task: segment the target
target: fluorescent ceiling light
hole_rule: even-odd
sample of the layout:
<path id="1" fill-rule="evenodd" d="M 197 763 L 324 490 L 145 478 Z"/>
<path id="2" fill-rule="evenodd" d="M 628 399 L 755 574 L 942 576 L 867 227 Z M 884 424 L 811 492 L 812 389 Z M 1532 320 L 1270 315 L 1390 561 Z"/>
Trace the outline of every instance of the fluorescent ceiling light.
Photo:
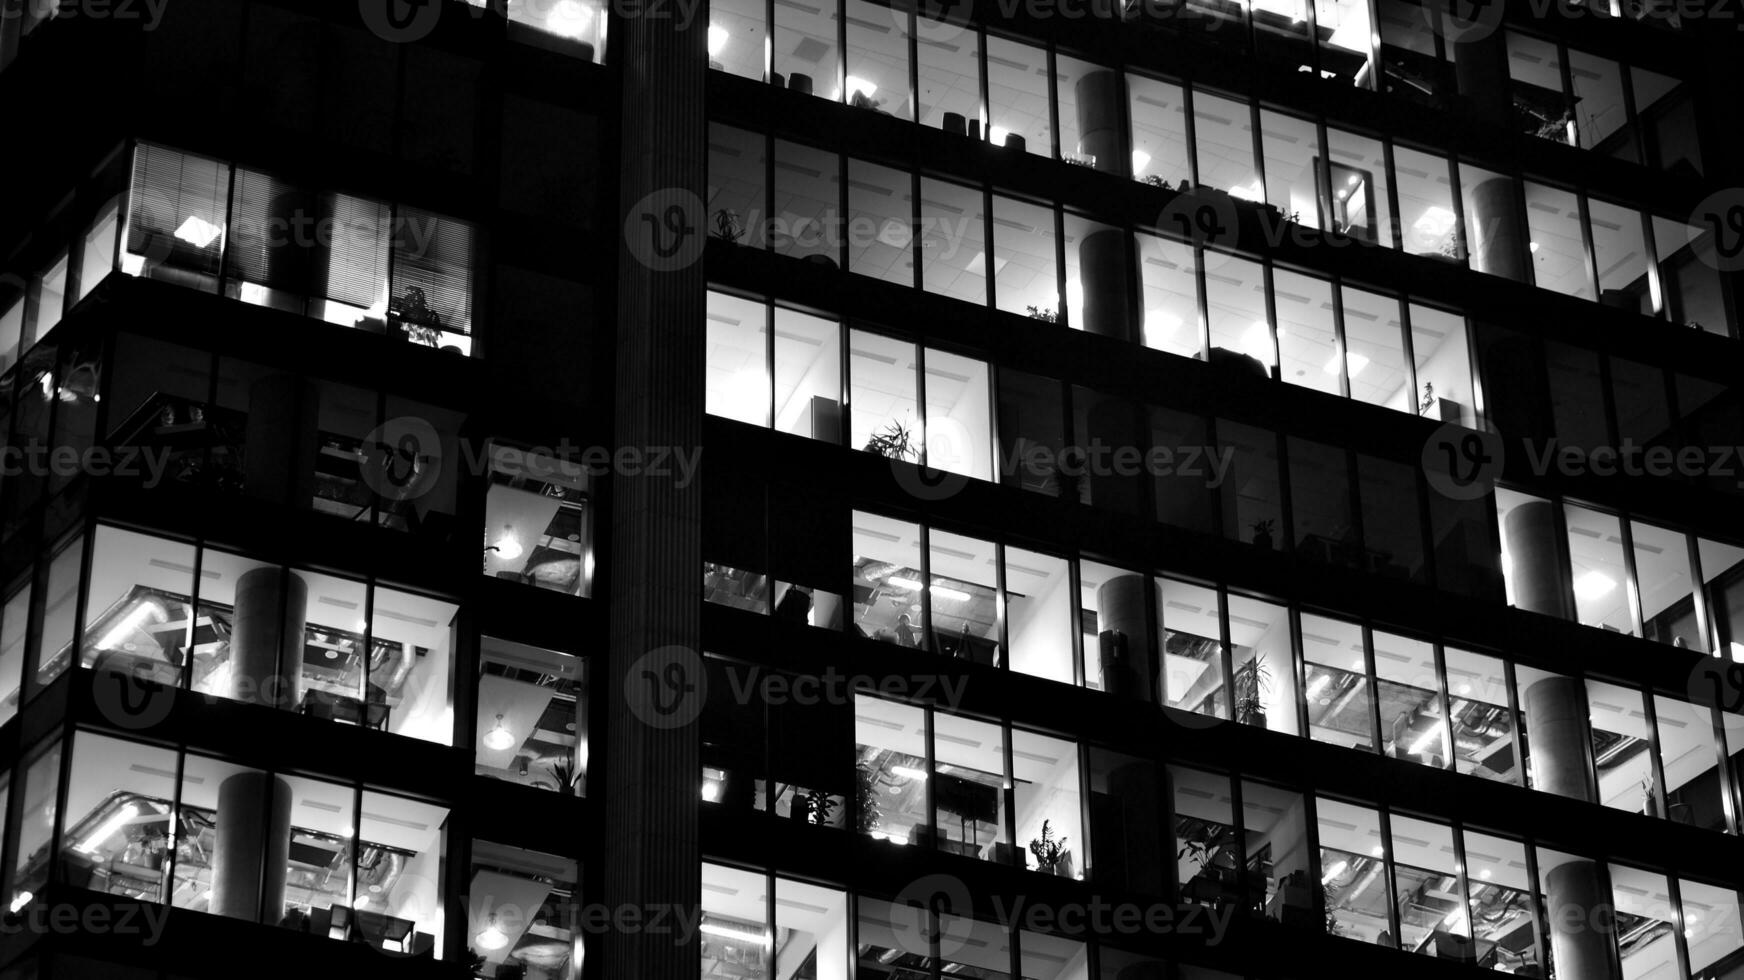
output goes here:
<path id="1" fill-rule="evenodd" d="M 995 145 L 1003 146 L 1006 140 L 1009 135 L 1009 131 L 1002 127 L 993 126 L 988 131 L 988 140 Z"/>
<path id="2" fill-rule="evenodd" d="M 1427 732 L 1418 738 L 1407 750 L 1407 754 L 1422 756 L 1431 745 L 1439 740 L 1440 732 L 1438 728 L 1433 727 Z"/>
<path id="3" fill-rule="evenodd" d="M 1601 597 L 1607 594 L 1616 587 L 1616 581 L 1603 573 L 1596 570 L 1590 570 L 1578 577 L 1574 583 L 1574 590 L 1577 598 L 1590 601 Z"/>
<path id="4" fill-rule="evenodd" d="M 594 11 L 589 7 L 575 0 L 560 0 L 552 6 L 546 20 L 546 28 L 553 33 L 565 37 L 578 40 L 583 39 L 593 19 Z"/>
<path id="5" fill-rule="evenodd" d="M 131 803 L 124 806 L 113 814 L 94 830 L 92 834 L 76 849 L 86 854 L 95 854 L 100 847 L 120 829 L 139 815 L 138 807 Z"/>
<path id="6" fill-rule="evenodd" d="M 914 239 L 907 220 L 892 218 L 885 221 L 881 226 L 876 238 L 882 243 L 894 248 L 904 249 L 909 247 Z"/>
<path id="7" fill-rule="evenodd" d="M 1354 18 L 1336 28 L 1326 43 L 1330 46 L 1367 55 L 1370 36 L 1366 25 Z"/>
<path id="8" fill-rule="evenodd" d="M 1154 348 L 1162 346 L 1162 338 L 1171 335 L 1181 327 L 1184 321 L 1179 315 L 1163 310 L 1151 310 L 1146 312 L 1144 327 L 1146 345 Z"/>
<path id="9" fill-rule="evenodd" d="M 1346 355 L 1345 360 L 1349 370 L 1350 378 L 1355 379 L 1370 362 L 1366 356 L 1352 351 Z M 1323 371 L 1328 374 L 1337 375 L 1339 369 L 1337 353 L 1323 366 Z"/>
<path id="10" fill-rule="evenodd" d="M 731 36 L 727 29 L 711 23 L 708 30 L 707 40 L 708 52 L 711 58 L 719 56 L 727 45 Z"/>
<path id="11" fill-rule="evenodd" d="M 1329 868 L 1323 877 L 1323 885 L 1329 883 L 1343 873 L 1348 867 L 1348 861 L 1340 860 Z"/>
<path id="12" fill-rule="evenodd" d="M 869 99 L 874 95 L 877 89 L 876 84 L 857 76 L 849 75 L 846 79 L 846 86 L 847 96 L 850 101 L 857 94 L 863 94 Z"/>
<path id="13" fill-rule="evenodd" d="M 190 216 L 174 233 L 176 237 L 200 248 L 205 248 L 220 236 L 222 231 L 219 227 L 196 216 Z"/>
<path id="14" fill-rule="evenodd" d="M 97 650 L 113 650 L 124 649 L 122 644 L 134 631 L 144 625 L 154 612 L 160 610 L 152 601 L 143 601 L 104 634 L 97 644 Z"/>
<path id="15" fill-rule="evenodd" d="M 898 765 L 900 766 L 892 766 L 890 770 L 891 774 L 900 778 L 923 781 L 927 778 L 927 774 L 924 770 L 916 769 L 911 767 Z"/>
<path id="16" fill-rule="evenodd" d="M 1452 227 L 1456 217 L 1452 211 L 1439 206 L 1431 206 L 1425 210 L 1413 225 L 1413 228 L 1424 235 L 1431 237 L 1438 237 L 1447 233 Z"/>
<path id="17" fill-rule="evenodd" d="M 1274 352 L 1272 346 L 1271 332 L 1268 324 L 1262 321 L 1255 321 L 1243 334 L 1240 341 L 1243 352 L 1269 365 L 1274 364 Z"/>
<path id="18" fill-rule="evenodd" d="M 1229 191 L 1230 196 L 1254 202 L 1262 202 L 1264 198 L 1264 192 L 1260 182 L 1256 179 L 1253 184 L 1246 187 L 1238 187 Z"/>
<path id="19" fill-rule="evenodd" d="M 720 782 L 713 780 L 705 780 L 701 789 L 701 795 L 703 800 L 709 802 L 718 802 L 720 791 Z"/>
<path id="20" fill-rule="evenodd" d="M 1132 170 L 1136 174 L 1144 170 L 1148 165 L 1151 159 L 1151 155 L 1144 151 L 1135 149 L 1132 153 Z"/>
<path id="21" fill-rule="evenodd" d="M 767 934 L 706 921 L 700 927 L 700 931 L 705 934 L 750 943 L 765 944 L 768 940 Z"/>
<path id="22" fill-rule="evenodd" d="M 505 534 L 496 542 L 497 556 L 500 560 L 510 561 L 518 558 L 523 554 L 524 548 L 513 535 Z"/>

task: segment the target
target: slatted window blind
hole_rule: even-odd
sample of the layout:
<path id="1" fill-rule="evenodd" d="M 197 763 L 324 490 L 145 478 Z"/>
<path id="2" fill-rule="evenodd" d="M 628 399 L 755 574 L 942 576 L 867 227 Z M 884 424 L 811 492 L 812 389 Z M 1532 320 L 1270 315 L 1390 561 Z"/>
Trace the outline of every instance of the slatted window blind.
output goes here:
<path id="1" fill-rule="evenodd" d="M 324 195 L 323 224 L 328 240 L 325 262 L 317 263 L 325 269 L 324 284 L 319 292 L 329 300 L 365 309 L 374 309 L 377 317 L 385 313 L 384 286 L 388 279 L 391 209 L 384 203 L 344 194 Z"/>
<path id="2" fill-rule="evenodd" d="M 226 275 L 233 281 L 251 283 L 300 295 L 311 290 L 310 257 L 315 249 L 319 227 L 312 194 L 262 173 L 238 169 L 235 174 L 230 210 L 230 225 Z"/>
<path id="3" fill-rule="evenodd" d="M 215 288 L 223 245 L 230 168 L 225 163 L 143 143 L 136 150 L 129 199 L 126 251 L 142 264 L 144 275 L 168 278 L 186 278 L 159 275 L 164 269 L 215 279 L 210 283 L 196 283 Z"/>
<path id="4" fill-rule="evenodd" d="M 439 317 L 441 331 L 470 335 L 471 299 L 471 277 L 474 231 L 470 224 L 414 208 L 402 207 L 399 212 L 395 227 L 392 296 L 403 300 L 414 287 L 422 291 L 427 307 Z"/>

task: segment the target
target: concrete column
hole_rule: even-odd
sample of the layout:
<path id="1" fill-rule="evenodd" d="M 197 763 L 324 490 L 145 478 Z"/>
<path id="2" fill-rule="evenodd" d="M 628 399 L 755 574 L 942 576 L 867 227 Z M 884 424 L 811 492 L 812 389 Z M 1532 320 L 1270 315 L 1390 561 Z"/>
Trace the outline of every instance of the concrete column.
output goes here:
<path id="1" fill-rule="evenodd" d="M 1118 73 L 1104 69 L 1095 69 L 1081 76 L 1074 85 L 1079 139 L 1077 147 L 1064 148 L 1065 153 L 1094 158 L 1096 170 L 1126 176 L 1129 164 L 1123 150 L 1122 130 L 1120 118 L 1121 85 Z"/>
<path id="2" fill-rule="evenodd" d="M 1504 543 L 1511 563 L 1509 579 L 1517 608 L 1565 619 L 1575 618 L 1564 583 L 1556 522 L 1556 504 L 1547 501 L 1533 500 L 1510 509 L 1503 522 Z"/>
<path id="3" fill-rule="evenodd" d="M 1099 650 L 1090 652 L 1099 657 L 1104 690 L 1117 696 L 1144 699 L 1152 698 L 1152 680 L 1150 640 L 1154 631 L 1147 602 L 1148 578 L 1138 574 L 1122 574 L 1103 583 L 1097 592 Z"/>
<path id="4" fill-rule="evenodd" d="M 1569 798 L 1597 802 L 1587 760 L 1587 736 L 1584 722 L 1588 710 L 1583 680 L 1573 677 L 1553 676 L 1530 685 L 1525 692 L 1523 706 L 1529 722 L 1530 750 L 1535 788 Z"/>
<path id="5" fill-rule="evenodd" d="M 1511 179 L 1498 177 L 1485 180 L 1465 195 L 1463 203 L 1468 217 L 1468 245 L 1472 267 L 1478 271 L 1524 282 L 1531 281 L 1529 237 Z"/>
<path id="6" fill-rule="evenodd" d="M 264 376 L 251 385 L 244 448 L 244 486 L 246 493 L 286 507 L 308 507 L 313 495 L 320 399 L 319 388 L 313 382 L 295 375 L 281 374 Z"/>
<path id="7" fill-rule="evenodd" d="M 1092 501 L 1096 506 L 1132 514 L 1140 513 L 1142 495 L 1139 474 L 1117 472 L 1112 465 L 1113 453 L 1124 447 L 1140 445 L 1134 406 L 1122 400 L 1113 398 L 1096 398 L 1087 413 L 1088 437 L 1106 447 L 1093 453 L 1090 461 L 1100 463 L 1086 474 Z"/>
<path id="8" fill-rule="evenodd" d="M 249 770 L 226 778 L 220 785 L 212 863 L 212 895 L 208 908 L 213 913 L 252 921 L 261 920 L 276 925 L 283 911 L 290 837 L 291 787 L 284 779 Z"/>
<path id="9" fill-rule="evenodd" d="M 219 692 L 223 697 L 280 707 L 293 707 L 300 695 L 300 679 L 306 621 L 307 585 L 297 573 L 277 567 L 262 567 L 245 572 L 237 581 L 230 652 L 231 668 L 227 690 Z"/>
<path id="10" fill-rule="evenodd" d="M 1480 30 L 1468 32 L 1469 38 L 1450 43 L 1454 60 L 1456 82 L 1459 92 L 1473 107 L 1492 119 L 1512 120 L 1514 116 L 1505 31 L 1497 30 L 1487 33 Z"/>
<path id="11" fill-rule="evenodd" d="M 1573 860 L 1552 869 L 1545 876 L 1547 919 L 1555 970 L 1558 977 L 1582 980 L 1617 980 L 1619 973 L 1612 956 L 1615 938 L 1615 914 L 1610 895 L 1604 887 L 1596 863 L 1588 860 Z"/>
<path id="12" fill-rule="evenodd" d="M 1483 323 L 1476 324 L 1488 413 L 1492 421 L 1506 437 L 1543 441 L 1554 435 L 1554 413 L 1546 388 L 1544 351 L 1536 338 Z"/>
<path id="13" fill-rule="evenodd" d="M 1093 231 L 1078 242 L 1083 323 L 1073 325 L 1095 334 L 1127 339 L 1130 333 L 1128 303 L 1129 276 L 1125 235 L 1115 229 Z M 1079 141 L 1077 147 L 1063 147 L 1064 152 L 1093 157 L 1097 171 L 1127 175 L 1129 166 L 1121 125 L 1121 85 L 1118 73 L 1098 68 L 1080 77 L 1074 85 Z"/>
<path id="14" fill-rule="evenodd" d="M 1083 323 L 1075 325 L 1090 333 L 1122 339 L 1130 339 L 1128 307 L 1129 280 L 1125 233 L 1117 229 L 1099 228 L 1082 237 L 1078 244 Z"/>
<path id="15" fill-rule="evenodd" d="M 1133 762 L 1108 771 L 1103 803 L 1092 808 L 1091 841 L 1106 840 L 1110 851 L 1118 841 L 1119 854 L 1099 853 L 1093 867 L 1094 880 L 1099 889 L 1114 889 L 1145 893 L 1163 893 L 1168 885 L 1158 814 L 1163 812 L 1158 793 L 1159 779 L 1157 768 L 1147 763 Z"/>
<path id="16" fill-rule="evenodd" d="M 1584 980 L 1616 980 L 1611 953 L 1614 936 L 1612 905 L 1594 861 L 1574 860 L 1552 869 L 1545 876 L 1547 923 L 1557 975 Z M 1584 725 L 1587 706 L 1583 681 L 1572 677 L 1552 677 L 1533 683 L 1524 693 L 1524 707 L 1530 722 L 1529 734 L 1535 788 L 1562 796 L 1595 803 L 1596 793 L 1586 760 L 1587 733 Z"/>
<path id="17" fill-rule="evenodd" d="M 604 776 L 600 783 L 602 859 L 591 892 L 610 907 L 669 907 L 693 915 L 701 902 L 698 779 L 701 741 L 695 715 L 701 682 L 701 606 L 694 583 L 701 564 L 702 493 L 734 481 L 734 467 L 752 467 L 753 461 L 721 459 L 698 482 L 618 472 L 611 477 L 609 625 Z M 682 454 L 700 446 L 706 383 L 704 331 L 706 284 L 703 261 L 662 263 L 656 250 L 667 245 L 700 249 L 707 223 L 698 208 L 685 237 L 665 234 L 645 248 L 617 248 L 616 341 L 612 356 L 612 440 L 615 445 L 671 447 Z M 649 227 L 643 217 L 658 214 L 669 200 L 701 201 L 706 195 L 707 123 L 705 104 L 707 18 L 631 17 L 613 25 L 612 56 L 622 70 L 616 227 Z M 609 930 L 603 938 L 598 976 L 661 980 L 697 980 L 700 938 L 644 930 Z M 585 356 L 570 367 L 578 377 L 598 374 Z"/>

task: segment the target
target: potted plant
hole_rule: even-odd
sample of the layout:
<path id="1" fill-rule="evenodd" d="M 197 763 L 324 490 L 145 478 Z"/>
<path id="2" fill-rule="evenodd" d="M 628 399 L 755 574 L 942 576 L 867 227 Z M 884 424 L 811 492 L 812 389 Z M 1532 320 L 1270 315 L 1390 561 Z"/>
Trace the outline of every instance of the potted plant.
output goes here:
<path id="1" fill-rule="evenodd" d="M 836 806 L 836 801 L 827 793 L 821 790 L 809 790 L 802 793 L 796 791 L 791 806 L 790 816 L 799 822 L 808 824 L 827 825 Z"/>
<path id="2" fill-rule="evenodd" d="M 856 833 L 869 835 L 879 827 L 881 818 L 875 795 L 876 791 L 876 772 L 867 764 L 862 762 L 856 765 L 856 810 L 854 818 Z"/>
<path id="3" fill-rule="evenodd" d="M 893 418 L 881 430 L 874 431 L 863 450 L 894 459 L 905 459 L 918 456 L 918 450 L 912 444 L 912 434 L 910 429 Z"/>
<path id="4" fill-rule="evenodd" d="M 534 784 L 541 788 L 549 788 L 567 796 L 574 796 L 581 777 L 572 761 L 568 759 L 562 759 L 552 763 L 546 767 L 551 778 L 549 780 L 541 779 Z"/>
<path id="5" fill-rule="evenodd" d="M 1237 669 L 1235 676 L 1235 711 L 1238 722 L 1266 728 L 1265 701 L 1270 692 L 1272 679 L 1263 654 L 1258 654 Z"/>
<path id="6" fill-rule="evenodd" d="M 1054 310 L 1048 309 L 1042 309 L 1032 305 L 1027 307 L 1028 315 L 1032 318 L 1036 319 L 1049 323 L 1054 323 L 1058 322 L 1058 315 Z"/>
<path id="7" fill-rule="evenodd" d="M 740 241 L 743 235 L 736 212 L 730 209 L 721 209 L 716 212 L 715 219 L 715 227 L 716 235 L 728 242 L 736 244 Z"/>
<path id="8" fill-rule="evenodd" d="M 1183 888 L 1183 897 L 1215 904 L 1231 899 L 1232 884 L 1212 864 L 1224 847 L 1234 842 L 1233 830 L 1204 820 L 1187 818 L 1182 820 L 1177 835 L 1181 845 L 1177 852 L 1177 861 L 1184 858 L 1193 861 L 1196 872 Z"/>
<path id="9" fill-rule="evenodd" d="M 1273 531 L 1275 527 L 1275 520 L 1266 519 L 1254 522 L 1251 526 L 1253 534 L 1252 543 L 1261 548 L 1271 550 L 1274 546 Z"/>
<path id="10" fill-rule="evenodd" d="M 1049 820 L 1044 820 L 1040 837 L 1032 839 L 1028 845 L 1031 853 L 1036 859 L 1039 869 L 1044 873 L 1052 875 L 1064 874 L 1062 862 L 1069 861 L 1065 846 L 1069 838 L 1064 837 L 1053 839 Z"/>

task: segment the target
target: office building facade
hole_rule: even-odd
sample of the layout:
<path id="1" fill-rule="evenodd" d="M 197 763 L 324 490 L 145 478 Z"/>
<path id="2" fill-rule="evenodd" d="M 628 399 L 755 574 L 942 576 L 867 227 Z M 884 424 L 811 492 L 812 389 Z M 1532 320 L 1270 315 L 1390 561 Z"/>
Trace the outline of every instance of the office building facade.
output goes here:
<path id="1" fill-rule="evenodd" d="M 185 0 L 160 6 L 6 0 L 0 35 L 12 199 L 0 218 L 0 753 L 4 753 L 0 978 L 395 975 L 400 977 L 1085 980 L 1520 975 L 1582 980 L 1744 977 L 1744 636 L 1739 281 L 1744 151 L 1728 125 L 1741 41 L 1727 6 L 1593 2 L 1472 8 L 1426 0 L 1198 0 L 921 5 L 863 0 L 610 4 L 581 0 Z"/>

